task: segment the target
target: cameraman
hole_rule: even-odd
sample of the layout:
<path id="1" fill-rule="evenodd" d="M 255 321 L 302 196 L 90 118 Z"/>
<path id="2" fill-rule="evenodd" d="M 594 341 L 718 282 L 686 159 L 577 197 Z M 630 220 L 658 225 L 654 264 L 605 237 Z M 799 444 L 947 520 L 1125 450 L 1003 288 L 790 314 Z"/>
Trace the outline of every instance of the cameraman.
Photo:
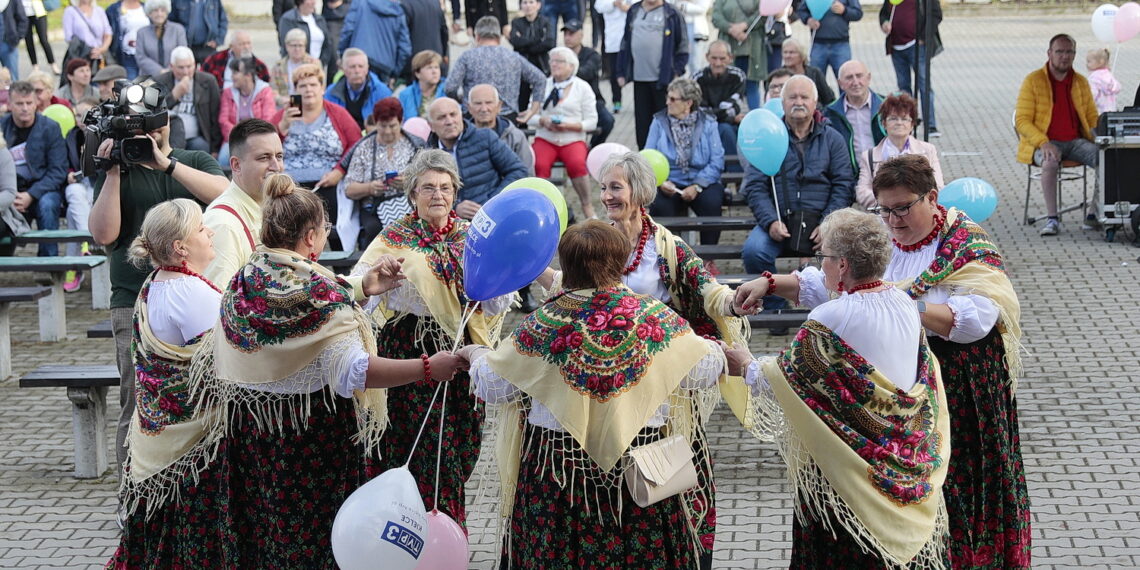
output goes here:
<path id="1" fill-rule="evenodd" d="M 62 191 L 67 174 L 67 153 L 59 124 L 37 112 L 36 88 L 28 81 L 17 81 L 10 86 L 9 101 L 10 114 L 0 119 L 0 127 L 15 164 L 17 176 L 17 194 L 13 204 L 19 212 L 36 220 L 40 230 L 58 230 L 61 211 Z M 55 256 L 58 252 L 58 244 L 40 243 L 38 251 L 38 256 Z"/>
<path id="2" fill-rule="evenodd" d="M 156 204 L 178 198 L 195 199 L 204 207 L 220 195 L 229 184 L 217 162 L 206 152 L 170 148 L 169 139 L 169 123 L 144 135 L 152 142 L 154 159 L 129 168 L 125 173 L 117 163 L 95 177 L 96 198 L 90 214 L 89 228 L 95 241 L 107 247 L 112 287 L 111 313 L 120 379 L 120 412 L 115 449 L 120 465 L 127 455 L 123 445 L 135 408 L 135 373 L 130 349 L 133 320 L 133 307 L 147 272 L 130 264 L 127 259 L 128 246 L 139 233 L 146 212 Z M 110 159 L 114 140 L 106 139 L 99 146 L 95 156 Z"/>

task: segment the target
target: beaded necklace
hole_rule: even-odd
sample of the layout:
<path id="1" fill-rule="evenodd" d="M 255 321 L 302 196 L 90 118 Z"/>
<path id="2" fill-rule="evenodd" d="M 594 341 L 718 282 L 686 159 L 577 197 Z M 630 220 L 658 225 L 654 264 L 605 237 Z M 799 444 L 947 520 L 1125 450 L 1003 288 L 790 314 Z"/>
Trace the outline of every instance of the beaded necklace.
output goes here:
<path id="1" fill-rule="evenodd" d="M 847 294 L 853 294 L 859 291 L 873 289 L 883 285 L 883 280 L 875 280 L 875 281 L 855 286 L 847 290 Z"/>
<path id="2" fill-rule="evenodd" d="M 202 275 L 190 269 L 185 265 L 177 266 L 168 265 L 166 266 L 162 266 L 157 269 L 160 271 L 166 271 L 184 274 L 189 276 L 196 277 L 201 280 L 218 293 L 222 293 L 221 289 L 216 286 L 212 282 Z"/>
<path id="3" fill-rule="evenodd" d="M 651 224 L 645 209 L 641 207 L 642 227 L 639 236 L 634 259 L 630 265 L 623 270 L 623 275 L 628 275 L 637 270 L 642 260 L 644 250 L 651 232 Z"/>
<path id="4" fill-rule="evenodd" d="M 934 215 L 934 227 L 928 235 L 919 241 L 909 245 L 903 245 L 893 238 L 892 241 L 897 248 L 904 252 L 913 252 L 919 250 L 933 242 L 941 232 L 945 223 L 946 217 L 946 209 L 939 204 L 938 211 Z"/>
<path id="5" fill-rule="evenodd" d="M 425 246 L 431 243 L 441 242 L 454 228 L 457 215 L 454 211 L 448 213 L 448 219 L 444 226 L 438 229 L 432 229 L 426 220 L 421 220 L 422 226 L 426 229 L 431 232 L 430 237 L 426 237 L 422 239 L 420 245 Z"/>

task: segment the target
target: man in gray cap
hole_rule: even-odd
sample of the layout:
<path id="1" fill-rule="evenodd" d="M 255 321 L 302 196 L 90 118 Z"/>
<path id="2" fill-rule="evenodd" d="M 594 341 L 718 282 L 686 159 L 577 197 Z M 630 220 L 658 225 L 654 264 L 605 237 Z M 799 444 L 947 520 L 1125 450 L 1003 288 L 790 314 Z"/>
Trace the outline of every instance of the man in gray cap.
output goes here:
<path id="1" fill-rule="evenodd" d="M 113 89 L 115 81 L 121 79 L 125 80 L 127 76 L 125 68 L 119 65 L 108 65 L 96 73 L 91 82 L 98 87 L 100 100 L 105 100 L 113 98 Z"/>

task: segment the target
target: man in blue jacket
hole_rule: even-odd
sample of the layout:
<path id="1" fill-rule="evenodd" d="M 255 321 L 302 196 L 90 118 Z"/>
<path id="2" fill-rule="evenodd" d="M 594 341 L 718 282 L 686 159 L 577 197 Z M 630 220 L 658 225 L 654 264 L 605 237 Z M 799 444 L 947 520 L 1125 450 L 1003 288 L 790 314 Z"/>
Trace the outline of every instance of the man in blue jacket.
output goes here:
<path id="1" fill-rule="evenodd" d="M 58 230 L 61 211 L 62 191 L 67 174 L 66 169 L 68 162 L 67 151 L 59 124 L 37 112 L 37 98 L 34 85 L 25 81 L 17 81 L 12 84 L 9 91 L 9 114 L 0 119 L 0 127 L 16 167 L 17 191 L 13 204 L 19 212 L 36 220 L 40 230 Z M 38 256 L 54 256 L 58 254 L 58 246 L 54 244 L 39 244 Z"/>
<path id="2" fill-rule="evenodd" d="M 851 51 L 849 35 L 849 23 L 860 20 L 864 15 L 859 0 L 833 0 L 827 12 L 818 20 L 812 17 L 807 2 L 800 3 L 796 14 L 813 32 L 811 57 L 811 65 L 820 69 L 826 77 L 829 66 L 838 81 L 841 66 L 851 58 Z"/>
<path id="3" fill-rule="evenodd" d="M 743 250 L 743 260 L 746 271 L 752 274 L 775 270 L 775 259 L 782 254 L 800 254 L 814 250 L 821 243 L 817 223 L 830 212 L 849 206 L 853 203 L 855 178 L 848 145 L 838 132 L 823 124 L 822 118 L 816 111 L 818 96 L 815 85 L 809 77 L 797 75 L 789 79 L 782 91 L 785 124 L 789 133 L 789 145 L 780 170 L 775 177 L 775 197 L 771 178 L 751 165 L 746 167 L 743 190 L 758 224 L 746 239 Z M 783 304 L 778 297 L 765 298 L 765 309 L 781 308 Z"/>
<path id="4" fill-rule="evenodd" d="M 400 3 L 394 0 L 356 0 L 345 19 L 338 46 L 340 53 L 352 47 L 361 49 L 368 57 L 371 70 L 385 83 L 391 84 L 412 57 L 412 46 L 405 14 Z"/>
<path id="5" fill-rule="evenodd" d="M 613 71 L 617 77 L 618 85 L 622 87 L 631 80 L 634 84 L 635 128 L 638 147 L 643 149 L 655 114 L 666 107 L 666 88 L 672 80 L 685 74 L 689 58 L 687 32 L 687 27 L 681 14 L 672 6 L 662 0 L 643 0 L 631 6 L 626 14 L 625 30 L 618 57 L 617 69 Z"/>
<path id="6" fill-rule="evenodd" d="M 492 130 L 479 128 L 464 119 L 459 103 L 453 99 L 445 97 L 434 100 L 428 110 L 428 119 L 433 132 L 427 139 L 427 148 L 437 148 L 447 151 L 455 157 L 463 187 L 457 197 L 456 212 L 462 218 L 471 219 L 485 203 L 513 181 L 526 177 L 526 169 L 512 150 Z"/>
<path id="7" fill-rule="evenodd" d="M 360 128 L 364 129 L 364 117 L 371 115 L 375 102 L 392 95 L 392 90 L 380 80 L 378 76 L 370 71 L 368 57 L 363 51 L 357 48 L 348 48 L 344 53 L 342 60 L 343 76 L 328 87 L 324 96 L 325 100 L 344 107 L 354 119 Z"/>
<path id="8" fill-rule="evenodd" d="M 173 0 L 169 19 L 184 26 L 187 34 L 187 41 L 195 56 L 195 61 L 203 61 L 217 51 L 217 47 L 225 43 L 228 30 L 228 16 L 220 0 Z"/>

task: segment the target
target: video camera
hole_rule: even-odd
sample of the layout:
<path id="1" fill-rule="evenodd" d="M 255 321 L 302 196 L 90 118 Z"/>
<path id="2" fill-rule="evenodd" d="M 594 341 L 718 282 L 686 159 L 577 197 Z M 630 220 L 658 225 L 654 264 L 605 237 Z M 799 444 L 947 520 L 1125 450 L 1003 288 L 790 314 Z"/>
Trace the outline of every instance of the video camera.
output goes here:
<path id="1" fill-rule="evenodd" d="M 114 87 L 114 97 L 91 109 L 84 118 L 85 138 L 82 161 L 83 173 L 87 176 L 93 176 L 100 171 L 105 171 L 118 164 L 125 170 L 134 165 L 155 160 L 152 140 L 143 135 L 168 125 L 168 112 L 164 107 L 165 88 L 149 78 L 130 83 L 125 80 L 118 80 Z M 108 139 L 114 142 L 109 158 L 97 157 L 96 153 L 103 141 Z"/>

